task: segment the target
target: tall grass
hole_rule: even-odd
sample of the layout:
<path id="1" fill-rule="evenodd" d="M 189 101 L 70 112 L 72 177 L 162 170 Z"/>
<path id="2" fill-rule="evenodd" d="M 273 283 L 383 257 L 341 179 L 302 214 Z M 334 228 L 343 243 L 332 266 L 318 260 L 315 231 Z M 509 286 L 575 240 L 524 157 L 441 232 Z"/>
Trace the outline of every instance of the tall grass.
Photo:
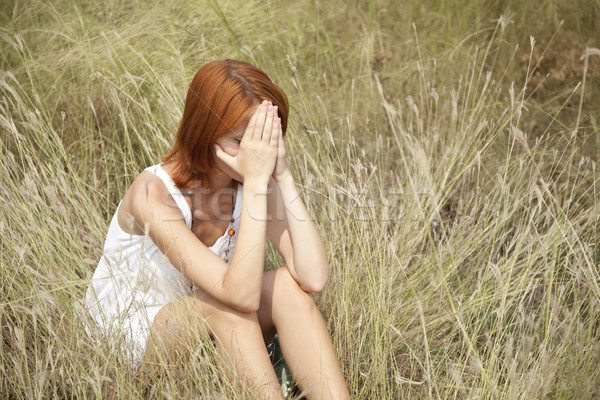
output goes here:
<path id="1" fill-rule="evenodd" d="M 4 4 L 1 8 L 0 154 L 0 395 L 10 398 L 192 398 L 200 394 L 244 399 L 251 395 L 224 374 L 209 346 L 202 358 L 194 348 L 190 362 L 137 375 L 121 362 L 111 346 L 99 347 L 83 331 L 79 304 L 100 254 L 110 215 L 136 175 L 166 152 L 176 129 L 190 77 L 203 62 L 220 57 L 241 58 L 263 67 L 288 94 L 293 108 L 287 138 L 288 156 L 304 198 L 323 235 L 330 259 L 331 274 L 329 286 L 316 298 L 328 324 L 353 396 L 358 399 L 437 398 L 595 398 L 600 396 L 599 177 L 599 61 L 593 50 L 585 61 L 557 57 L 574 72 L 571 80 L 552 81 L 556 68 L 546 79 L 542 55 L 561 52 L 559 37 L 580 38 L 571 48 L 600 46 L 590 34 L 597 31 L 597 18 L 571 19 L 572 12 L 599 16 L 598 3 L 574 5 L 564 1 L 492 3 L 470 0 L 457 9 L 454 2 L 304 2 L 204 1 L 147 5 L 143 2 L 84 2 L 30 0 Z M 282 263 L 271 247 L 268 252 L 270 268 Z M 523 14 L 535 12 L 536 21 L 523 20 Z"/>

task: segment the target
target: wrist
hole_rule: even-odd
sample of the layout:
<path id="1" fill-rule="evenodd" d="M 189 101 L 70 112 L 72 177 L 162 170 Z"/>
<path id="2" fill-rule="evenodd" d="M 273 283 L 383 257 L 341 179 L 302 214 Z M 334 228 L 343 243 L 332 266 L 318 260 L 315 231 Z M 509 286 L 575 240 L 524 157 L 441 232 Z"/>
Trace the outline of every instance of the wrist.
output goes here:
<path id="1" fill-rule="evenodd" d="M 290 171 L 287 167 L 282 173 L 277 175 L 275 179 L 278 184 L 284 184 L 289 182 L 293 182 L 294 180 L 293 176 Z"/>
<path id="2" fill-rule="evenodd" d="M 263 191 L 267 192 L 266 191 L 267 188 L 269 183 L 270 177 L 251 177 L 244 179 L 243 184 L 244 186 L 244 190 L 253 190 L 262 192 Z"/>

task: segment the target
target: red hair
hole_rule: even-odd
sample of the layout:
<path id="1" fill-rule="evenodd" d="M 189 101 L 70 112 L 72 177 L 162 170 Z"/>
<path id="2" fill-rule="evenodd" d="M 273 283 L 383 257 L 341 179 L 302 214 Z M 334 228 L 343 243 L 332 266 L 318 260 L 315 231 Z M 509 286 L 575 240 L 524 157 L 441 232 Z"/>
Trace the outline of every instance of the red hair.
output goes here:
<path id="1" fill-rule="evenodd" d="M 193 180 L 199 179 L 202 186 L 208 187 L 210 183 L 208 176 L 217 172 L 215 162 L 212 155 L 213 144 L 218 137 L 231 131 L 242 121 L 256 101 L 268 100 L 278 107 L 278 113 L 281 120 L 282 134 L 286 132 L 289 109 L 287 98 L 284 92 L 274 84 L 265 72 L 246 62 L 228 59 L 211 61 L 201 67 L 196 73 L 191 83 L 187 94 L 182 118 L 171 150 L 163 157 L 163 161 L 172 165 L 171 176 L 178 188 L 191 188 Z"/>

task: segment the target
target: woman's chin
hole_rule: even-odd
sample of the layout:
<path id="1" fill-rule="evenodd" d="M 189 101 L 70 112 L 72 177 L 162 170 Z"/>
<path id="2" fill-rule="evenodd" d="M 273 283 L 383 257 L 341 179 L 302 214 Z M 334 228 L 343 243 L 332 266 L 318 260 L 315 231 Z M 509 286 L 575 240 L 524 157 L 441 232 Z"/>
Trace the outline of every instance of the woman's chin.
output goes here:
<path id="1" fill-rule="evenodd" d="M 222 171 L 222 174 L 227 176 L 233 180 L 239 183 L 242 183 L 243 185 L 243 179 L 241 176 L 234 172 L 228 172 Z"/>
<path id="2" fill-rule="evenodd" d="M 237 182 L 243 184 L 243 179 L 240 175 L 233 173 L 235 174 L 228 174 L 231 178 L 232 179 Z"/>
<path id="3" fill-rule="evenodd" d="M 216 175 L 226 176 L 238 182 L 243 183 L 243 178 L 238 174 L 230 168 L 227 167 L 222 165 L 217 164 L 216 171 Z"/>

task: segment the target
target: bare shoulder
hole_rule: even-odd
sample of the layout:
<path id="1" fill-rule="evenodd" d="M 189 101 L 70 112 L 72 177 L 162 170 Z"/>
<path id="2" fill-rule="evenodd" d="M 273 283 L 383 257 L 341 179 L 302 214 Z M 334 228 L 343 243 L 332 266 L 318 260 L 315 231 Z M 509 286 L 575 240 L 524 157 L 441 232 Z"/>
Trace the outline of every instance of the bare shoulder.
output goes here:
<path id="1" fill-rule="evenodd" d="M 183 218 L 183 216 L 162 180 L 154 174 L 148 171 L 142 171 L 135 179 L 123 198 L 117 215 L 119 224 L 125 232 L 136 235 L 144 235 L 144 227 L 150 213 L 157 212 Z"/>

